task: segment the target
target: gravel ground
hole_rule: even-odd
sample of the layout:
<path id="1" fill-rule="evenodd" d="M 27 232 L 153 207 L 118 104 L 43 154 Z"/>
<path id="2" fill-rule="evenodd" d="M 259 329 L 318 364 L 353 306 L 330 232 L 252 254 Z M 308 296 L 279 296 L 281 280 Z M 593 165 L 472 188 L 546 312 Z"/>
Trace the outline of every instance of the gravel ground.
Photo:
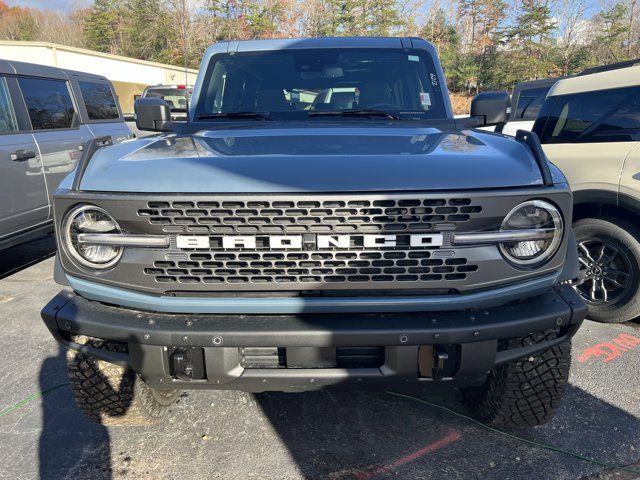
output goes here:
<path id="1" fill-rule="evenodd" d="M 154 479 L 341 478 L 502 479 L 635 479 L 640 475 L 616 472 L 555 452 L 538 448 L 484 429 L 464 419 L 423 404 L 381 392 L 344 392 L 328 391 L 300 394 L 249 394 L 234 392 L 188 392 L 163 423 L 143 428 L 106 428 L 87 422 L 76 407 L 66 381 L 64 355 L 39 318 L 39 309 L 61 288 L 52 282 L 52 258 L 35 263 L 53 252 L 52 240 L 45 239 L 0 254 L 0 350 L 4 351 L 0 375 L 0 478 L 15 479 Z M 561 411 L 551 423 L 519 434 L 529 439 L 613 464 L 640 464 L 640 346 L 615 350 L 615 341 L 621 334 L 640 338 L 640 324 L 608 325 L 586 322 L 574 340 L 574 357 L 569 386 Z M 463 411 L 453 393 L 416 392 L 416 396 Z M 62 385 L 10 412 L 5 409 L 37 393 Z"/>

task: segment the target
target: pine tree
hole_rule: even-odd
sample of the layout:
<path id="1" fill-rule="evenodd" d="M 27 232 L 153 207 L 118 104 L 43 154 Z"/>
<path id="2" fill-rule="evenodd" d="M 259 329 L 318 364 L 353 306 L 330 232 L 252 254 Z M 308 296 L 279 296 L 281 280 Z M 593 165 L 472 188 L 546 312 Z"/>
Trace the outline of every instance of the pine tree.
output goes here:
<path id="1" fill-rule="evenodd" d="M 121 6 L 121 2 L 109 0 L 95 0 L 94 3 L 84 21 L 83 30 L 86 40 L 87 47 L 93 50 L 110 53 L 116 53 L 114 47 L 117 35 Z"/>

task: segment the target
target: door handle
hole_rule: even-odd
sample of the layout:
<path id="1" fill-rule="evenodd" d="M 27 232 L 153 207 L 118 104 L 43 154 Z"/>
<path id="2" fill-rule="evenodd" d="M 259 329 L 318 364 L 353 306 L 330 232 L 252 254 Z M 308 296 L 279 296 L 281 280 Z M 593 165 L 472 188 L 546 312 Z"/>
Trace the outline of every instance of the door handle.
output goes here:
<path id="1" fill-rule="evenodd" d="M 36 157 L 36 153 L 33 151 L 20 149 L 10 154 L 10 159 L 13 161 L 23 161 Z"/>

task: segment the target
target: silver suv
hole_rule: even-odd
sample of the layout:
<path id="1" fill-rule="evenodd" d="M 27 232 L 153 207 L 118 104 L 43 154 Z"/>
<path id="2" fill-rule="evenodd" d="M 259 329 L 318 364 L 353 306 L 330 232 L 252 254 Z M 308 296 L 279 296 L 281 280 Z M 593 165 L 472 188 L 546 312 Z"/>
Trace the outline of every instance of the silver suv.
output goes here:
<path id="1" fill-rule="evenodd" d="M 131 137 L 131 132 L 124 122 L 112 85 L 105 77 L 46 66 L 0 60 L 0 249 L 25 241 L 34 236 L 52 230 L 51 196 L 63 178 L 74 169 L 86 142 L 97 137 L 105 137 L 105 141 L 115 143 Z"/>

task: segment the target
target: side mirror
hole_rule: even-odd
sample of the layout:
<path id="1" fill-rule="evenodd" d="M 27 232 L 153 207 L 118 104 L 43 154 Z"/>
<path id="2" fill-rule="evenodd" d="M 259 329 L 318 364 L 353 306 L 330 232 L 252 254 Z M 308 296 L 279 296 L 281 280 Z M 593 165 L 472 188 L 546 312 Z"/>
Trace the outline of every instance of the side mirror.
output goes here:
<path id="1" fill-rule="evenodd" d="M 139 130 L 152 131 L 168 131 L 168 125 L 171 121 L 171 115 L 170 106 L 162 99 L 155 97 L 138 98 L 134 103 L 134 109 L 136 117 L 136 126 Z"/>
<path id="2" fill-rule="evenodd" d="M 484 126 L 503 125 L 508 121 L 511 108 L 511 99 L 508 92 L 499 92 L 484 92 L 476 95 L 472 101 L 470 115 L 479 117 Z"/>

